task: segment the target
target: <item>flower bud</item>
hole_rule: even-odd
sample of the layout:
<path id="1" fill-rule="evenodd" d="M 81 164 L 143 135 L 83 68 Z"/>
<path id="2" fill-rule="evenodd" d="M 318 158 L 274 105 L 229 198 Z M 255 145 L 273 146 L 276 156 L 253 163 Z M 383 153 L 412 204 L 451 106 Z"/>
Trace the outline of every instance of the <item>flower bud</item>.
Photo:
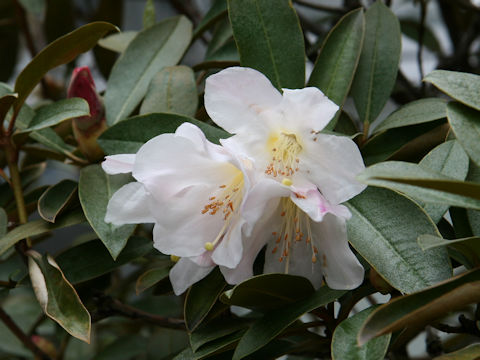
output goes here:
<path id="1" fill-rule="evenodd" d="M 77 97 L 85 99 L 88 103 L 90 108 L 90 116 L 86 116 L 75 118 L 72 123 L 73 133 L 81 151 L 91 162 L 102 158 L 104 154 L 96 141 L 99 135 L 107 128 L 103 103 L 102 99 L 96 91 L 96 87 L 88 66 L 74 68 L 67 94 L 67 98 Z"/>

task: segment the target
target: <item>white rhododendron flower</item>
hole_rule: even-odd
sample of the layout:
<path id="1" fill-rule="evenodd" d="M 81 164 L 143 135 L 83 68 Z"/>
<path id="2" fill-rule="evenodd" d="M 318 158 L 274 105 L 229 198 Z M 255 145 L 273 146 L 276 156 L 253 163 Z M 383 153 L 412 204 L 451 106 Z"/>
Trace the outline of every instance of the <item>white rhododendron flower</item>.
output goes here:
<path id="1" fill-rule="evenodd" d="M 175 292 L 179 294 L 192 284 L 207 275 L 215 265 L 220 265 L 222 269 L 234 269 L 241 261 L 243 250 L 243 228 L 247 234 L 253 225 L 248 226 L 242 214 L 246 196 L 251 186 L 250 176 L 253 172 L 252 163 L 246 158 L 240 159 L 225 147 L 209 142 L 199 128 L 189 123 L 183 123 L 174 134 L 162 134 L 152 139 L 142 146 L 136 154 L 124 154 L 107 156 L 102 165 L 104 170 L 110 174 L 131 172 L 136 181 L 128 184 L 119 189 L 109 201 L 105 221 L 118 225 L 132 223 L 154 223 L 153 235 L 155 248 L 163 253 L 173 255 L 181 258 L 171 271 L 170 275 Z M 229 275 L 244 280 L 248 274 L 243 276 L 230 270 Z M 250 221 L 256 221 L 255 217 L 249 216 Z"/>
<path id="2" fill-rule="evenodd" d="M 277 206 L 270 222 L 262 230 L 254 232 L 250 249 L 258 251 L 268 235 L 269 241 L 266 255 L 265 272 L 284 272 L 306 276 L 317 287 L 321 286 L 323 276 L 330 288 L 349 289 L 357 287 L 363 280 L 364 269 L 348 246 L 345 222 L 351 215 L 348 209 L 341 204 L 361 192 L 366 187 L 355 180 L 355 176 L 364 169 L 363 160 L 355 143 L 350 138 L 319 133 L 329 122 L 339 108 L 315 87 L 295 90 L 283 89 L 283 94 L 278 91 L 263 74 L 251 68 L 231 67 L 207 78 L 205 93 L 205 107 L 212 120 L 235 136 L 221 141 L 222 145 L 232 148 L 246 157 L 254 159 L 256 170 L 264 177 L 281 185 L 283 190 L 266 183 L 263 190 L 257 189 L 261 197 L 250 196 L 246 203 L 249 210 L 245 217 L 269 216 L 266 199 L 277 199 Z"/>

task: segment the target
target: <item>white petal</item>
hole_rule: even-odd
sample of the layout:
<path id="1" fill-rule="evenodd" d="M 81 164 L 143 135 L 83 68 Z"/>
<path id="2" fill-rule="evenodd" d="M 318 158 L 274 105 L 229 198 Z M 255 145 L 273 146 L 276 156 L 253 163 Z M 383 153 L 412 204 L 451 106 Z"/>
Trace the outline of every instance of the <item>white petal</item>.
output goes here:
<path id="1" fill-rule="evenodd" d="M 283 127 L 287 129 L 291 128 L 306 132 L 313 130 L 317 132 L 323 129 L 330 121 L 333 118 L 339 107 L 324 95 L 318 88 L 311 87 L 300 89 L 283 89 L 283 98 L 280 108 L 282 109 L 284 116 L 282 121 L 286 121 Z"/>
<path id="2" fill-rule="evenodd" d="M 221 71 L 207 78 L 205 89 L 205 107 L 207 112 L 214 122 L 232 134 L 237 134 L 242 133 L 246 134 L 259 131 L 267 125 L 259 119 L 259 115 L 266 110 L 279 104 L 282 100 L 281 94 L 277 91 L 266 77 L 261 73 L 250 68 L 232 67 Z"/>
<path id="3" fill-rule="evenodd" d="M 306 141 L 304 144 L 305 148 L 299 156 L 301 171 L 310 181 L 316 185 L 328 201 L 333 204 L 338 204 L 346 201 L 363 191 L 367 187 L 356 180 L 356 176 L 365 169 L 362 157 L 358 148 L 354 142 L 347 137 L 321 134 L 317 134 L 317 141 Z"/>
<path id="4" fill-rule="evenodd" d="M 243 249 L 242 240 L 242 226 L 246 222 L 237 215 L 237 219 L 233 219 L 229 229 L 213 252 L 212 259 L 216 264 L 230 268 L 235 268 L 241 260 L 242 256 Z"/>
<path id="5" fill-rule="evenodd" d="M 186 291 L 190 286 L 199 281 L 208 275 L 214 268 L 214 266 L 204 267 L 199 266 L 188 258 L 181 258 L 174 266 L 170 271 L 169 275 L 173 288 L 175 295 L 179 295 Z"/>
<path id="6" fill-rule="evenodd" d="M 132 172 L 135 160 L 136 154 L 120 154 L 114 155 L 106 156 L 104 161 L 101 164 L 104 171 L 108 174 L 115 175 L 113 174 L 127 173 Z"/>
<path id="7" fill-rule="evenodd" d="M 357 287 L 362 283 L 364 276 L 364 269 L 350 248 L 348 243 L 345 220 L 330 214 L 327 214 L 322 222 L 316 223 L 312 223 L 313 232 L 317 235 L 314 238 L 320 253 L 317 263 L 321 263 L 325 279 L 328 286 L 333 289 L 353 289 Z"/>
<path id="8" fill-rule="evenodd" d="M 151 200 L 151 196 L 146 191 L 144 186 L 141 183 L 133 182 L 125 185 L 115 192 L 109 201 L 105 218 L 105 222 L 117 225 L 143 223 L 153 223 L 155 220 L 150 210 Z"/>

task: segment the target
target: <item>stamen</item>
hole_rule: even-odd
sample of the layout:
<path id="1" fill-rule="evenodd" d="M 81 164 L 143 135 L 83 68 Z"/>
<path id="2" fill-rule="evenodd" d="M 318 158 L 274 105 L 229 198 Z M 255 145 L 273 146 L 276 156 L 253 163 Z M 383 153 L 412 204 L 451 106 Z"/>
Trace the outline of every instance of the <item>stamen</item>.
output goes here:
<path id="1" fill-rule="evenodd" d="M 205 243 L 205 249 L 208 251 L 213 251 L 214 249 L 214 244 L 210 242 L 206 242 L 208 243 Z"/>
<path id="2" fill-rule="evenodd" d="M 176 261 L 177 263 L 180 259 L 181 258 L 175 255 L 170 255 L 170 257 L 171 261 L 176 263 Z"/>

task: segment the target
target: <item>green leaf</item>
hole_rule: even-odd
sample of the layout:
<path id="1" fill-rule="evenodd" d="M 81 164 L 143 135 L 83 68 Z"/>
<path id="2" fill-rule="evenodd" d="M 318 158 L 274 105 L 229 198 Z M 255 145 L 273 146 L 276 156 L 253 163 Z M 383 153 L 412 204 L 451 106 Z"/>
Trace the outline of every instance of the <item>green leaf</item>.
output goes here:
<path id="1" fill-rule="evenodd" d="M 419 165 L 424 168 L 428 169 L 459 180 L 465 180 L 468 173 L 469 164 L 469 160 L 467 155 L 457 141 L 448 141 L 438 146 L 429 153 L 420 161 Z M 449 205 L 425 204 L 421 204 L 422 206 L 436 224 L 438 223 L 448 209 Z"/>
<path id="2" fill-rule="evenodd" d="M 442 70 L 434 70 L 425 77 L 424 81 L 429 82 L 454 99 L 464 104 L 477 110 L 480 110 L 480 99 L 478 95 L 480 92 L 480 76 L 472 74 L 466 73 Z"/>
<path id="3" fill-rule="evenodd" d="M 143 28 L 147 28 L 153 26 L 156 22 L 155 6 L 153 0 L 146 0 L 145 6 L 143 14 Z"/>
<path id="4" fill-rule="evenodd" d="M 148 270 L 138 277 L 135 286 L 136 294 L 138 295 L 144 291 L 150 288 L 168 276 L 171 266 L 162 266 L 154 268 Z"/>
<path id="5" fill-rule="evenodd" d="M 186 326 L 189 331 L 194 331 L 208 314 L 226 285 L 222 275 L 217 267 L 206 277 L 202 280 L 196 283 L 188 290 L 185 301 L 184 316 Z"/>
<path id="6" fill-rule="evenodd" d="M 46 128 L 40 130 L 31 132 L 29 135 L 31 138 L 35 140 L 49 148 L 54 150 L 64 155 L 69 158 L 74 159 L 74 158 L 79 159 L 73 155 L 74 147 L 70 145 L 65 143 L 61 137 L 51 128 Z M 81 162 L 85 160 L 80 159 Z"/>
<path id="7" fill-rule="evenodd" d="M 191 40 L 191 22 L 183 16 L 167 19 L 139 32 L 119 58 L 112 69 L 107 85 L 105 97 L 105 103 L 107 123 L 111 126 L 127 117 L 135 108 L 146 94 L 149 84 L 154 75 L 164 67 L 174 65 L 181 59 Z"/>
<path id="8" fill-rule="evenodd" d="M 133 39 L 137 36 L 138 32 L 136 31 L 125 31 L 123 32 L 115 33 L 99 40 L 98 45 L 104 48 L 115 52 L 122 53 L 124 52 Z"/>
<path id="9" fill-rule="evenodd" d="M 391 114 L 376 127 L 374 131 L 379 132 L 389 129 L 412 125 L 424 123 L 440 119 L 446 117 L 446 106 L 447 104 L 445 100 L 437 98 L 426 98 L 411 102 L 401 107 Z"/>
<path id="10" fill-rule="evenodd" d="M 477 165 L 480 166 L 480 112 L 474 110 L 458 103 L 449 103 L 447 107 L 447 112 L 448 120 L 456 137 L 463 148 Z"/>
<path id="11" fill-rule="evenodd" d="M 0 97 L 0 121 L 3 125 L 3 122 L 9 110 L 13 103 L 17 100 L 18 96 L 18 94 L 8 94 Z"/>
<path id="12" fill-rule="evenodd" d="M 432 30 L 428 27 L 423 24 L 423 45 L 431 51 L 441 55 L 441 46 Z M 402 33 L 414 41 L 419 42 L 419 34 L 420 24 L 413 20 L 401 20 L 400 22 Z"/>
<path id="13" fill-rule="evenodd" d="M 396 331 L 408 326 L 422 327 L 435 319 L 444 317 L 448 312 L 460 309 L 471 303 L 475 303 L 480 301 L 480 270 L 476 269 L 453 278 L 434 287 L 409 295 L 396 298 L 381 306 L 372 313 L 364 324 L 358 336 L 358 340 L 359 344 L 363 344 L 372 338 Z"/>
<path id="14" fill-rule="evenodd" d="M 331 100 L 338 105 L 342 107 L 352 84 L 353 80 L 360 56 L 363 40 L 365 28 L 365 22 L 362 8 L 347 13 L 335 26 L 328 34 L 323 44 L 308 83 L 309 86 L 317 86 Z M 333 129 L 336 121 L 326 126 L 329 130 Z"/>
<path id="15" fill-rule="evenodd" d="M 365 13 L 366 26 L 362 52 L 352 87 L 352 95 L 359 115 L 362 122 L 369 123 L 376 119 L 389 98 L 391 92 L 395 83 L 400 58 L 401 48 L 401 34 L 398 20 L 388 7 L 384 5 L 381 1 L 376 1 Z"/>
<path id="16" fill-rule="evenodd" d="M 80 54 L 89 50 L 95 46 L 98 40 L 108 33 L 114 31 L 119 31 L 114 25 L 104 22 L 94 22 L 83 26 L 68 34 L 59 38 L 50 44 L 35 56 L 32 60 L 23 70 L 17 78 L 15 85 L 15 92 L 19 94 L 19 98 L 15 103 L 15 113 L 17 113 L 30 93 L 48 71 L 60 65 L 70 62 Z"/>
<path id="17" fill-rule="evenodd" d="M 196 83 L 194 74 L 191 68 L 183 66 L 177 66 L 167 67 L 158 72 L 153 78 L 150 84 L 144 100 L 140 108 L 140 114 L 155 113 L 175 113 L 187 116 L 194 116 L 198 106 L 198 99 Z"/>
<path id="18" fill-rule="evenodd" d="M 0 239 L 7 234 L 8 228 L 8 218 L 7 214 L 4 209 L 0 207 Z"/>
<path id="19" fill-rule="evenodd" d="M 351 244 L 380 275 L 395 288 L 404 293 L 411 293 L 432 285 L 448 278 L 452 275 L 452 269 L 445 249 L 434 249 L 423 252 L 416 241 L 418 235 L 425 234 L 440 236 L 435 225 L 422 210 L 418 205 L 406 198 L 388 190 L 373 188 L 367 188 L 364 192 L 349 201 L 347 205 L 353 216 L 347 223 L 348 237 Z"/>
<path id="20" fill-rule="evenodd" d="M 80 170 L 79 187 L 79 199 L 86 217 L 91 226 L 109 251 L 113 259 L 116 259 L 126 244 L 128 239 L 134 230 L 136 225 L 132 224 L 117 226 L 104 221 L 108 203 L 113 194 L 124 185 L 131 181 L 131 176 L 126 174 L 114 175 L 107 175 L 100 165 L 91 165 Z"/>
<path id="21" fill-rule="evenodd" d="M 90 280 L 110 272 L 121 266 L 150 252 L 153 248 L 151 240 L 141 237 L 131 236 L 126 245 L 115 261 L 111 256 L 101 241 L 97 240 L 90 241 L 68 249 L 55 258 L 57 262 L 63 270 L 66 277 L 69 281 L 75 284 Z"/>
<path id="22" fill-rule="evenodd" d="M 478 355 L 480 354 L 480 344 L 473 344 L 471 345 L 456 351 L 439 356 L 434 358 L 433 360 L 473 360 L 478 359 Z"/>
<path id="23" fill-rule="evenodd" d="M 468 263 L 474 266 L 480 265 L 480 237 L 476 236 L 456 239 L 452 240 L 447 240 L 440 237 L 424 234 L 426 235 L 420 235 L 417 240 L 419 245 L 423 250 L 430 249 L 438 247 L 449 247 L 454 249 L 463 255 L 465 259 L 467 259 Z M 469 268 L 467 264 L 467 268 Z"/>
<path id="24" fill-rule="evenodd" d="M 290 303 L 304 299 L 313 293 L 314 289 L 309 280 L 304 277 L 286 274 L 263 274 L 249 279 L 235 286 L 234 288 L 223 293 L 220 299 L 223 303 L 230 305 L 234 305 L 257 310 L 269 310 L 286 305 Z"/>
<path id="25" fill-rule="evenodd" d="M 45 5 L 45 0 L 19 0 L 19 1 L 24 8 L 29 12 L 37 16 L 41 16 L 45 13 L 46 3 Z"/>
<path id="26" fill-rule="evenodd" d="M 98 139 L 98 143 L 107 155 L 126 153 L 136 153 L 143 144 L 155 136 L 165 133 L 173 133 L 183 122 L 189 122 L 199 127 L 210 141 L 218 144 L 218 140 L 222 138 L 228 138 L 230 135 L 225 131 L 189 117 L 173 114 L 148 114 L 146 115 L 133 117 L 119 123 L 106 130 Z"/>
<path id="27" fill-rule="evenodd" d="M 54 225 L 43 220 L 35 220 L 19 226 L 12 230 L 4 236 L 0 238 L 0 255 L 2 254 L 19 241 L 28 237 L 44 234 L 53 230 L 79 224 L 85 221 L 85 217 L 81 211 L 76 211 L 64 215 L 58 219 Z"/>
<path id="28" fill-rule="evenodd" d="M 45 314 L 65 329 L 68 333 L 77 338 L 88 343 L 90 342 L 91 321 L 90 314 L 82 303 L 78 295 L 73 287 L 64 276 L 61 269 L 51 256 L 43 256 L 33 250 L 29 250 L 28 255 L 29 269 L 30 277 L 35 294 Z"/>
<path id="29" fill-rule="evenodd" d="M 78 98 L 71 98 L 69 99 L 64 99 L 42 107 L 38 110 L 26 129 L 22 129 L 21 133 L 29 132 L 54 126 L 66 120 L 78 117 L 91 115 L 88 103 L 84 99 Z"/>
<path id="30" fill-rule="evenodd" d="M 468 182 L 459 181 L 455 179 L 427 169 L 416 164 L 396 161 L 390 161 L 377 164 L 367 168 L 364 172 L 357 176 L 359 180 L 369 185 L 386 188 L 401 192 L 409 196 L 424 202 L 438 204 L 446 204 L 454 206 L 477 209 L 480 209 L 480 184 Z"/>
<path id="31" fill-rule="evenodd" d="M 213 24 L 225 14 L 227 13 L 227 0 L 215 0 L 210 8 L 193 32 L 193 38 L 197 38 L 199 36 Z"/>
<path id="32" fill-rule="evenodd" d="M 148 345 L 148 340 L 144 337 L 140 335 L 136 335 L 128 334 L 130 335 L 123 336 L 114 341 L 97 353 L 94 360 L 128 360 L 136 358 L 147 351 Z"/>
<path id="33" fill-rule="evenodd" d="M 238 49 L 242 66 L 254 68 L 267 76 L 276 88 L 303 88 L 305 83 L 305 52 L 303 35 L 296 12 L 290 0 L 228 0 L 228 10 L 234 36 Z"/>
<path id="34" fill-rule="evenodd" d="M 264 317 L 254 323 L 247 331 L 241 339 L 235 351 L 233 358 L 235 360 L 240 359 L 252 353 L 266 345 L 290 325 L 292 324 L 300 317 L 304 314 L 329 303 L 337 299 L 345 293 L 345 291 L 333 290 L 324 286 L 307 298 L 303 300 L 272 311 L 265 314 Z"/>
<path id="35" fill-rule="evenodd" d="M 194 353 L 191 348 L 188 348 L 176 356 L 173 360 L 199 360 L 208 358 L 212 355 L 217 354 L 221 357 L 216 357 L 211 359 L 222 360 L 231 359 L 231 354 L 228 353 L 224 354 L 227 351 L 233 349 L 238 341 L 242 336 L 245 331 L 241 330 L 218 339 L 209 343 L 205 345 L 200 348 Z"/>
<path id="36" fill-rule="evenodd" d="M 364 310 L 341 322 L 336 328 L 333 334 L 331 347 L 333 360 L 383 360 L 386 354 L 389 344 L 391 336 L 390 334 L 371 340 L 359 347 L 357 343 L 357 335 L 366 319 L 377 307 L 375 306 Z"/>
<path id="37" fill-rule="evenodd" d="M 46 169 L 46 162 L 35 164 L 27 166 L 20 171 L 21 186 L 24 189 L 42 176 Z M 5 182 L 0 185 L 0 206 L 7 206 L 9 202 L 13 200 L 14 196 L 11 186 Z"/>
<path id="38" fill-rule="evenodd" d="M 78 184 L 74 181 L 67 179 L 49 187 L 38 200 L 38 211 L 40 216 L 45 220 L 54 223 L 57 216 L 63 212 L 68 204 L 69 204 L 76 193 Z"/>

